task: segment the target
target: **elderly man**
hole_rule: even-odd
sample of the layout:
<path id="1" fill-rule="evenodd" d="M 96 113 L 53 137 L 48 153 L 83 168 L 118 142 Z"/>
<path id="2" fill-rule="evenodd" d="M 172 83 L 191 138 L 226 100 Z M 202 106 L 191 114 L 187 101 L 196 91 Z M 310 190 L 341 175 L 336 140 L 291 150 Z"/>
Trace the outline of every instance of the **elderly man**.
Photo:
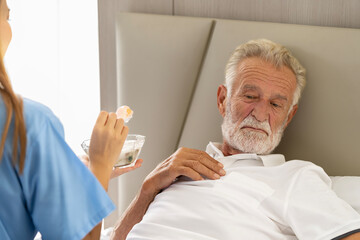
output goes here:
<path id="1" fill-rule="evenodd" d="M 240 45 L 231 56 L 226 68 L 226 80 L 224 85 L 219 86 L 217 94 L 218 109 L 224 120 L 222 125 L 223 143 L 209 143 L 206 152 L 192 149 L 181 148 L 159 165 L 147 176 L 140 191 L 116 226 L 113 235 L 115 239 L 147 239 L 193 239 L 202 240 L 219 239 L 223 240 L 240 239 L 360 239 L 360 215 L 331 190 L 331 180 L 321 168 L 309 162 L 295 160 L 285 162 L 284 156 L 277 154 L 270 154 L 279 143 L 285 129 L 297 111 L 299 98 L 305 85 L 305 70 L 286 48 L 267 40 L 256 40 Z"/>

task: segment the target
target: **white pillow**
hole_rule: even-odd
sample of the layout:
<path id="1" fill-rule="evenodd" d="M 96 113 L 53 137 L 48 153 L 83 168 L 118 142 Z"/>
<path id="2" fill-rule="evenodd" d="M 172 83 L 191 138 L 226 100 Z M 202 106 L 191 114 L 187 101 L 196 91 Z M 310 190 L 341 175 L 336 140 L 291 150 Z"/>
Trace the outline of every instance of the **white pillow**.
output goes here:
<path id="1" fill-rule="evenodd" d="M 335 176 L 331 178 L 333 183 L 332 188 L 338 196 L 344 200 L 348 203 L 360 214 L 360 177 L 344 176 L 345 177 Z"/>

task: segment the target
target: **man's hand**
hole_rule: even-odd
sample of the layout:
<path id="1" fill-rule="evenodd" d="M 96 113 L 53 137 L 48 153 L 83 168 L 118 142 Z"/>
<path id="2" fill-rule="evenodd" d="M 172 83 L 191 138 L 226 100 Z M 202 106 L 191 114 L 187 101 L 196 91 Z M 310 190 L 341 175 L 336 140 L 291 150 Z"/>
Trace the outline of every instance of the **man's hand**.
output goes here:
<path id="1" fill-rule="evenodd" d="M 220 177 L 226 175 L 222 164 L 211 157 L 205 152 L 198 150 L 186 148 L 180 148 L 173 154 L 167 159 L 158 165 L 146 178 L 141 189 L 146 193 L 154 196 L 162 190 L 172 184 L 177 177 L 181 176 L 185 176 L 197 181 L 200 180 L 204 180 L 204 178 L 213 179 L 219 179 Z"/>
<path id="2" fill-rule="evenodd" d="M 115 226 L 114 230 L 111 236 L 111 239 L 124 240 L 134 225 L 140 222 L 146 212 L 148 207 L 155 197 L 160 191 L 173 183 L 176 178 L 182 175 L 190 178 L 194 180 L 203 180 L 204 178 L 213 179 L 217 179 L 221 176 L 225 175 L 223 165 L 211 157 L 203 151 L 185 148 L 180 148 L 172 155 L 167 159 L 158 165 L 146 178 L 141 189 L 118 222 Z"/>

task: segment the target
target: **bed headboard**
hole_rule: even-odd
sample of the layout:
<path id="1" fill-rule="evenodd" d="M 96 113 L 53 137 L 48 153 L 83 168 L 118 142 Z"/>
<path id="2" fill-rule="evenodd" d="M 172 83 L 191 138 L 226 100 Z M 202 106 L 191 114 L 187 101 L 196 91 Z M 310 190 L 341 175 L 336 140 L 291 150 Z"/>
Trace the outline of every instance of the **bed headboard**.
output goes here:
<path id="1" fill-rule="evenodd" d="M 292 122 L 287 129 L 281 143 L 276 152 L 284 154 L 287 160 L 298 159 L 311 161 L 323 167 L 328 174 L 334 176 L 346 175 L 360 176 L 360 93 L 360 29 L 349 29 L 243 21 L 127 13 L 119 13 L 117 20 L 116 33 L 117 55 L 117 81 L 114 85 L 118 92 L 116 101 L 119 105 L 130 105 L 134 110 L 134 116 L 129 124 L 130 132 L 145 135 L 146 141 L 141 153 L 144 163 L 142 168 L 120 177 L 119 181 L 120 211 L 126 208 L 138 189 L 146 175 L 159 163 L 181 146 L 204 150 L 209 141 L 221 141 L 221 117 L 218 111 L 216 101 L 217 86 L 224 82 L 224 73 L 225 65 L 235 47 L 251 39 L 266 38 L 286 46 L 299 60 L 307 70 L 308 83 L 300 102 L 299 109 Z"/>

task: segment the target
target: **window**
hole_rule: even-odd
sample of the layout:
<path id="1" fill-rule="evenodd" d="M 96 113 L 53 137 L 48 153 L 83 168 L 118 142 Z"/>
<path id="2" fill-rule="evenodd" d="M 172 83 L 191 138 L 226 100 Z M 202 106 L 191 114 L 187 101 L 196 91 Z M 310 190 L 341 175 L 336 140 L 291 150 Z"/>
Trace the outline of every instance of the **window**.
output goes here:
<path id="1" fill-rule="evenodd" d="M 97 0 L 37 0 L 33 1 L 23 0 L 8 0 L 8 4 L 11 10 L 10 22 L 13 32 L 13 38 L 4 61 L 15 92 L 23 96 L 40 102 L 50 107 L 64 125 L 66 139 L 72 149 L 78 154 L 83 154 L 80 144 L 85 138 L 89 138 L 100 109 L 98 27 Z"/>

